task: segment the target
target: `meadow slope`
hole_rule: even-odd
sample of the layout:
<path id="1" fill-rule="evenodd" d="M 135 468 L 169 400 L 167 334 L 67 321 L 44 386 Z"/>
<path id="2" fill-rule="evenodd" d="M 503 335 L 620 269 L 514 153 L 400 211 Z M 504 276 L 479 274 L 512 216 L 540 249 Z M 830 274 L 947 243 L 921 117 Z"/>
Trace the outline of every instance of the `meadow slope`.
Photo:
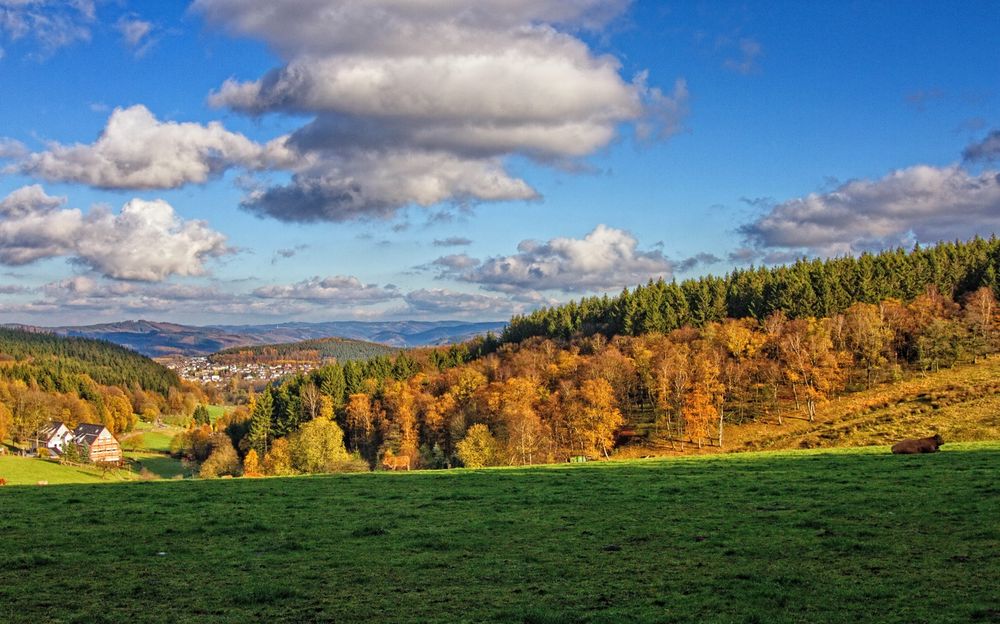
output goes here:
<path id="1" fill-rule="evenodd" d="M 954 444 L 934 456 L 892 456 L 883 448 L 755 453 L 567 466 L 282 478 L 0 488 L 0 620 L 7 622 L 317 621 L 364 622 L 977 622 L 1000 618 L 1000 551 L 1000 443 Z"/>
<path id="2" fill-rule="evenodd" d="M 976 363 L 965 364 L 931 373 L 916 373 L 904 380 L 876 386 L 869 390 L 846 394 L 819 405 L 815 422 L 808 422 L 803 413 L 786 413 L 781 426 L 772 421 L 727 428 L 727 450 L 815 448 L 820 447 L 852 447 L 891 444 L 903 438 L 929 436 L 939 432 L 947 442 L 967 442 L 1000 439 L 1000 356 L 991 356 Z"/>

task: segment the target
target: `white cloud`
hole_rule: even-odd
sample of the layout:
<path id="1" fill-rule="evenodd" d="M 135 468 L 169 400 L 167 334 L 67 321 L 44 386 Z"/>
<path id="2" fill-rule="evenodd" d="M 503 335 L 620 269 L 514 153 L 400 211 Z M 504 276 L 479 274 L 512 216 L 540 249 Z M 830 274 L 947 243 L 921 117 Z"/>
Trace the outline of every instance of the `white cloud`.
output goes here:
<path id="1" fill-rule="evenodd" d="M 419 289 L 407 293 L 404 298 L 408 307 L 407 312 L 414 315 L 430 315 L 444 317 L 472 317 L 480 319 L 492 319 L 509 316 L 525 311 L 526 306 L 503 297 L 458 292 L 445 289 Z"/>
<path id="2" fill-rule="evenodd" d="M 937 167 L 920 165 L 894 171 L 879 180 L 852 180 L 827 193 L 815 193 L 778 204 L 756 220 L 741 227 L 740 231 L 754 247 L 762 249 L 783 249 L 825 255 L 831 255 L 909 243 L 913 240 L 927 242 L 992 234 L 1000 229 L 1000 171 L 987 171 L 974 175 L 957 166 Z"/>
<path id="3" fill-rule="evenodd" d="M 67 145 L 51 143 L 46 151 L 25 156 L 15 166 L 20 172 L 56 182 L 77 182 L 100 188 L 117 189 L 171 189 L 190 183 L 203 183 L 233 167 L 240 167 L 257 170 L 287 165 L 295 159 L 285 146 L 283 136 L 265 145 L 258 144 L 237 133 L 229 132 L 217 121 L 206 125 L 160 121 L 143 105 L 136 106 L 114 109 L 103 132 L 95 143 Z"/>
<path id="4" fill-rule="evenodd" d="M 119 31 L 126 46 L 138 57 L 143 56 L 155 42 L 152 36 L 154 29 L 153 23 L 134 16 L 123 16 L 115 23 L 115 28 Z"/>
<path id="5" fill-rule="evenodd" d="M 374 284 L 363 284 L 356 276 L 338 276 L 324 277 L 315 277 L 292 284 L 284 285 L 271 285 L 258 288 L 253 291 L 254 296 L 261 299 L 292 300 L 333 305 L 369 305 L 395 299 L 401 295 L 393 288 L 381 287 Z"/>
<path id="6" fill-rule="evenodd" d="M 623 123 L 636 124 L 642 136 L 662 138 L 676 132 L 686 111 L 687 89 L 682 80 L 669 95 L 646 85 L 644 72 L 631 81 L 624 79 L 617 58 L 593 53 L 573 31 L 598 28 L 622 13 L 628 2 L 592 0 L 427 0 L 417 3 L 394 0 L 316 0 L 280 5 L 242 0 L 197 0 L 193 6 L 210 22 L 234 34 L 265 40 L 287 63 L 254 81 L 227 80 L 209 101 L 247 114 L 292 113 L 315 115 L 313 121 L 293 134 L 289 143 L 309 160 L 296 168 L 292 184 L 257 192 L 243 203 L 250 211 L 292 221 L 338 220 L 390 216 L 406 205 L 532 199 L 538 195 L 528 184 L 507 172 L 505 158 L 519 154 L 547 164 L 582 158 L 611 143 Z"/>
<path id="7" fill-rule="evenodd" d="M 95 6 L 93 0 L 0 0 L 0 41 L 6 40 L 12 42 L 29 42 L 37 48 L 28 55 L 41 61 L 54 53 L 59 49 L 80 42 L 90 41 L 91 35 L 91 26 L 95 20 Z"/>
<path id="8" fill-rule="evenodd" d="M 478 284 L 485 289 L 513 293 L 524 291 L 559 291 L 567 293 L 612 290 L 662 277 L 669 278 L 673 272 L 673 265 L 660 250 L 639 251 L 637 239 L 629 232 L 599 224 L 594 230 L 581 239 L 555 238 L 544 243 L 532 240 L 521 241 L 517 254 L 489 258 L 481 262 L 474 262 L 464 255 L 441 258 L 434 263 L 441 267 L 440 277 Z"/>
<path id="9" fill-rule="evenodd" d="M 17 189 L 0 202 L 0 264 L 21 265 L 48 258 L 63 257 L 113 279 L 160 281 L 172 275 L 200 275 L 205 273 L 204 260 L 231 253 L 223 235 L 211 229 L 202 221 L 186 221 L 177 216 L 171 206 L 162 200 L 148 201 L 133 198 L 116 214 L 103 207 L 96 207 L 86 214 L 76 208 L 64 209 L 65 198 L 48 196 L 38 185 Z"/>

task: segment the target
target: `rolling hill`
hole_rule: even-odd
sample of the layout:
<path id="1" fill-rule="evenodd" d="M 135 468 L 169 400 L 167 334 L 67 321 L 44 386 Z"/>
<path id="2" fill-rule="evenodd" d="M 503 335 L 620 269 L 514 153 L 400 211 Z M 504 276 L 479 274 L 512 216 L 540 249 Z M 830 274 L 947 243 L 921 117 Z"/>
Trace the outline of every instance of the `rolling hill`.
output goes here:
<path id="1" fill-rule="evenodd" d="M 210 356 L 211 361 L 222 364 L 253 362 L 257 363 L 282 361 L 307 362 L 319 363 L 331 360 L 336 360 L 342 362 L 368 359 L 382 355 L 391 355 L 399 349 L 378 343 L 334 337 L 286 343 L 252 346 L 234 347 L 220 351 Z"/>
<path id="2" fill-rule="evenodd" d="M 400 348 L 458 343 L 491 331 L 500 332 L 506 324 L 502 322 L 425 321 L 393 321 L 371 322 L 345 321 L 318 323 L 290 323 L 258 325 L 192 326 L 143 320 L 132 320 L 105 324 L 82 326 L 41 327 L 25 325 L 7 326 L 31 332 L 101 339 L 129 348 L 150 357 L 207 355 L 234 347 L 282 344 L 333 337 L 379 343 Z"/>

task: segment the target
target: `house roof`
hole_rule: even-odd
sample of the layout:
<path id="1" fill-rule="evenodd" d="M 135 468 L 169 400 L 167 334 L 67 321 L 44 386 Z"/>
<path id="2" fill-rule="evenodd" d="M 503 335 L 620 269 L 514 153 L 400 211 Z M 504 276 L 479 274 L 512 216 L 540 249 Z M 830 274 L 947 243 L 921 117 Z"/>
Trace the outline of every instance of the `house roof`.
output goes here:
<path id="1" fill-rule="evenodd" d="M 39 430 L 38 438 L 48 441 L 62 428 L 64 427 L 64 423 L 57 421 L 48 424 Z"/>
<path id="2" fill-rule="evenodd" d="M 74 429 L 73 434 L 74 443 L 91 445 L 105 429 L 104 425 L 95 424 L 80 424 Z"/>

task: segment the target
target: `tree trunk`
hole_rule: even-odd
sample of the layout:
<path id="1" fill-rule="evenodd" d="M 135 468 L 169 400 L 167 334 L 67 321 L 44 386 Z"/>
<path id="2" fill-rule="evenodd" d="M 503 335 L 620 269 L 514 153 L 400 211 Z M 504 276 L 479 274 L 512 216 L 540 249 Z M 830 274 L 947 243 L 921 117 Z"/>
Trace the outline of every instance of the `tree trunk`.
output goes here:
<path id="1" fill-rule="evenodd" d="M 724 407 L 720 406 L 719 411 L 718 434 L 718 444 L 721 449 L 723 446 L 723 438 L 724 416 Z"/>

